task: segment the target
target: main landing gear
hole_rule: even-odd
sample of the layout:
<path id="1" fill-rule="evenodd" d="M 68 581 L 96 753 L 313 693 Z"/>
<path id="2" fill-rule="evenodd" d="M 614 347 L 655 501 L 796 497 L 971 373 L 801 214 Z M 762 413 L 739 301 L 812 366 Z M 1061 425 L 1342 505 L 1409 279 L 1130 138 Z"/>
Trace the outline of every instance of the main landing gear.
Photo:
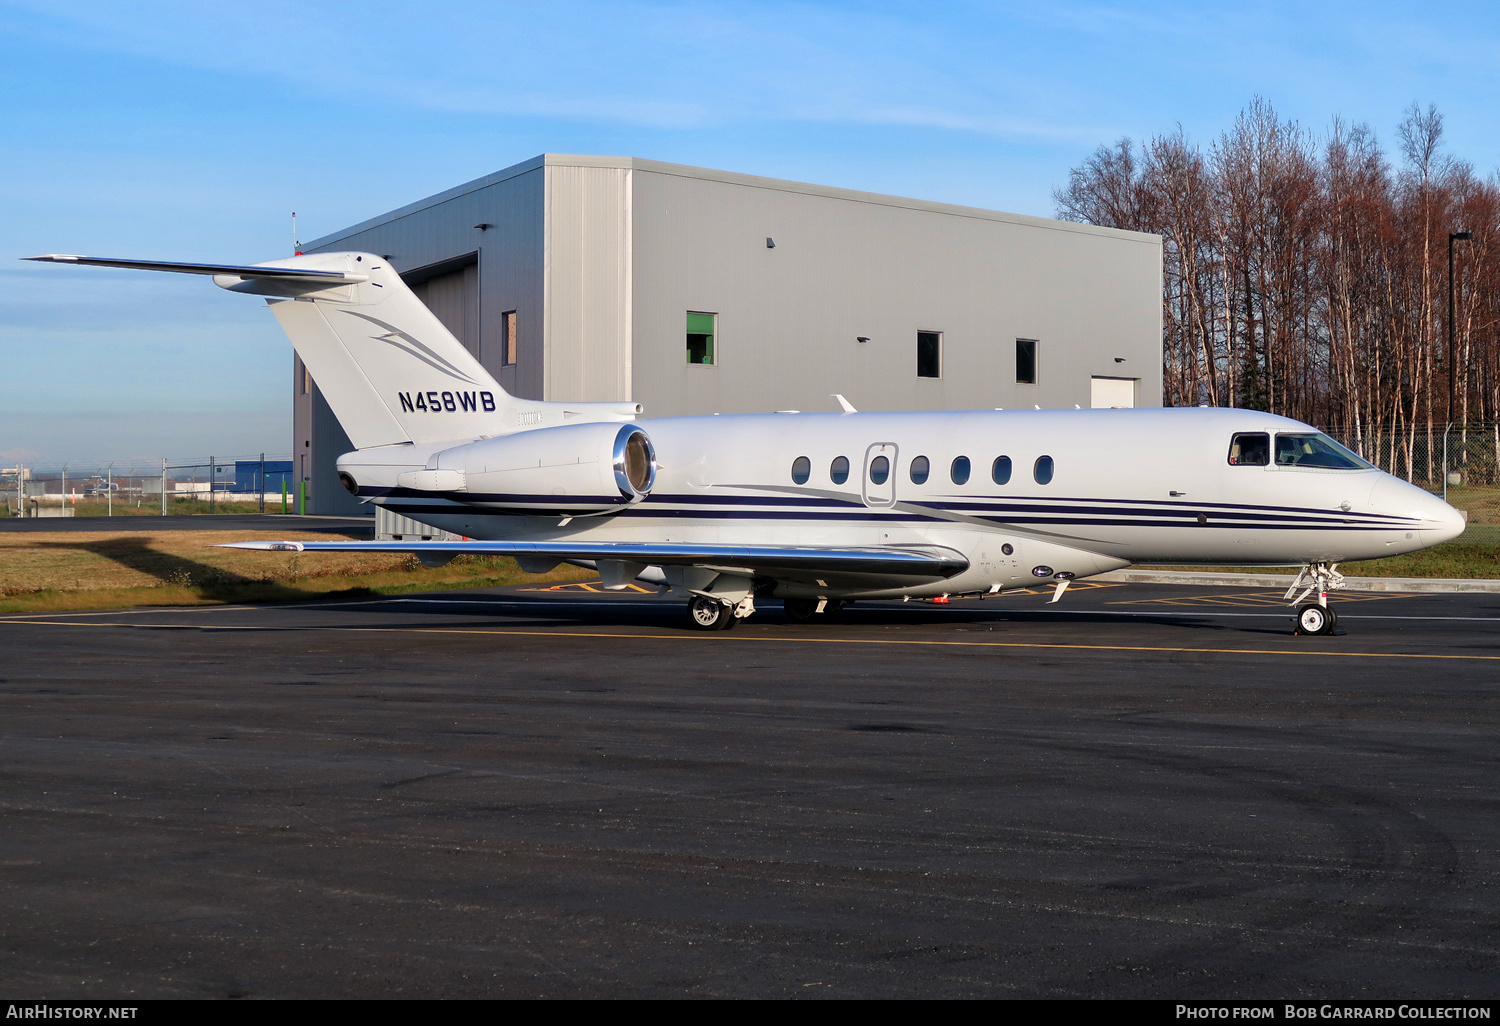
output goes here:
<path id="1" fill-rule="evenodd" d="M 1322 635 L 1336 633 L 1338 618 L 1336 612 L 1328 605 L 1328 591 L 1344 588 L 1344 576 L 1336 571 L 1337 564 L 1313 563 L 1303 567 L 1283 598 L 1296 608 L 1295 617 L 1296 627 L 1295 634 Z M 1318 594 L 1315 600 L 1310 602 L 1304 601 L 1314 592 Z"/>
<path id="2" fill-rule="evenodd" d="M 749 616 L 754 612 L 753 600 L 749 595 L 737 603 L 730 602 L 707 595 L 693 595 L 688 604 L 688 617 L 690 625 L 697 629 L 706 631 L 729 630 L 734 628 L 740 620 Z"/>

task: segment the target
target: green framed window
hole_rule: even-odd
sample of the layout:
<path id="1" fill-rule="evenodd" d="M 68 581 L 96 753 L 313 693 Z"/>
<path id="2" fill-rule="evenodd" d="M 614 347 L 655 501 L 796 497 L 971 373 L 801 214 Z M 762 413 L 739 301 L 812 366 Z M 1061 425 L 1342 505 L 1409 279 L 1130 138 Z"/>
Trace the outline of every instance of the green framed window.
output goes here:
<path id="1" fill-rule="evenodd" d="M 689 364 L 712 365 L 716 362 L 715 340 L 716 334 L 716 313 L 690 312 L 686 313 L 686 359 Z"/>

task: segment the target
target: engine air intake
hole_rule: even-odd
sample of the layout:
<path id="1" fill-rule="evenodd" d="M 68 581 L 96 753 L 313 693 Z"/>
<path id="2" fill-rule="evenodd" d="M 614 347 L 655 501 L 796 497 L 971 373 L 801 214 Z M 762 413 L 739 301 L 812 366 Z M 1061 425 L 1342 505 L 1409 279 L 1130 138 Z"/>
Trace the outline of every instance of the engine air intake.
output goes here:
<path id="1" fill-rule="evenodd" d="M 613 464 L 616 481 L 621 493 L 625 498 L 634 500 L 642 498 L 653 488 L 657 466 L 654 448 L 644 430 L 634 425 L 627 425 L 621 428 L 615 439 L 613 458 Z"/>

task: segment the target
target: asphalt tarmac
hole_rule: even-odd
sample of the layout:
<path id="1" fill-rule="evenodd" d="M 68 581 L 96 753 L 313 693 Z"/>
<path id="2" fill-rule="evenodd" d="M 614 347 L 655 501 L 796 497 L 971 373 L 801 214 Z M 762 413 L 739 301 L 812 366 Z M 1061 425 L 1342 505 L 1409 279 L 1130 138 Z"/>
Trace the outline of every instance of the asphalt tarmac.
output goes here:
<path id="1" fill-rule="evenodd" d="M 734 632 L 691 632 L 677 601 L 568 586 L 455 593 L 356 603 L 15 616 L 0 619 L 0 994 L 6 997 L 564 996 L 1366 998 L 1495 998 L 1500 991 L 1500 595 L 1340 595 L 1342 637 L 1295 637 L 1277 594 L 1246 589 L 1078 584 L 1057 607 L 1038 594 L 967 603 L 857 606 L 825 624 L 787 625 L 773 602 Z"/>

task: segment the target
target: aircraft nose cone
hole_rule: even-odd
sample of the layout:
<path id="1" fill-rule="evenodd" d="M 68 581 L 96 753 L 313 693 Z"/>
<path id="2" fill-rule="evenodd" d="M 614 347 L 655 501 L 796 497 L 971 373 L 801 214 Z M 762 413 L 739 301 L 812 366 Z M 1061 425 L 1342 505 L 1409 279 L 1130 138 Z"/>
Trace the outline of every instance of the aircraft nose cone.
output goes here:
<path id="1" fill-rule="evenodd" d="M 1383 474 L 1371 491 L 1371 505 L 1373 510 L 1384 515 L 1398 517 L 1415 527 L 1422 547 L 1434 545 L 1457 538 L 1466 529 L 1466 515 L 1443 501 L 1440 497 L 1414 485 Z"/>
<path id="2" fill-rule="evenodd" d="M 1433 544 L 1449 541 L 1461 535 L 1466 528 L 1467 515 L 1433 495 L 1429 508 L 1423 510 L 1423 538 Z"/>

